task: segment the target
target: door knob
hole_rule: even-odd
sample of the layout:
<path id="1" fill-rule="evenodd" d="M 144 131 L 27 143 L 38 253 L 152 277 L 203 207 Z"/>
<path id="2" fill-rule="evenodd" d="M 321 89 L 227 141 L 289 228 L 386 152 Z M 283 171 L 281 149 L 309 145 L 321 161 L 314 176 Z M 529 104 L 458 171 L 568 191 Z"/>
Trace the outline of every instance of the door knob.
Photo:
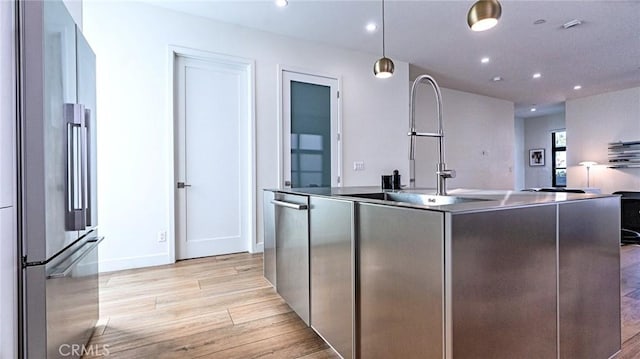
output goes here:
<path id="1" fill-rule="evenodd" d="M 187 187 L 191 187 L 191 185 L 187 184 L 186 184 L 183 182 L 177 182 L 177 187 L 178 189 L 182 189 Z"/>

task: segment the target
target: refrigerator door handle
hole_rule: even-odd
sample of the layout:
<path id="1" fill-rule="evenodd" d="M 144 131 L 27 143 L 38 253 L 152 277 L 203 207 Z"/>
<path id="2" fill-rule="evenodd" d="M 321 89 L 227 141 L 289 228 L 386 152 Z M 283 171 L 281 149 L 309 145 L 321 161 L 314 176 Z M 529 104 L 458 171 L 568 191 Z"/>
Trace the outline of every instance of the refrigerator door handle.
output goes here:
<path id="1" fill-rule="evenodd" d="M 104 237 L 97 238 L 93 238 L 88 240 L 79 248 L 68 256 L 67 259 L 85 249 L 79 256 L 74 259 L 63 269 L 57 270 L 47 276 L 47 279 L 66 277 L 70 273 L 77 263 L 81 261 L 84 258 L 98 246 L 104 239 Z"/>
<path id="2" fill-rule="evenodd" d="M 67 127 L 67 145 L 66 196 L 67 200 L 65 220 L 66 224 L 66 230 L 70 231 L 79 230 L 84 230 L 86 227 L 86 209 L 85 200 L 86 166 L 85 145 L 84 106 L 77 104 L 64 104 L 64 116 Z"/>
<path id="3" fill-rule="evenodd" d="M 92 210 L 94 197 L 92 199 L 92 180 L 91 176 L 96 174 L 91 172 L 91 155 L 90 150 L 94 144 L 92 142 L 90 123 L 91 123 L 91 110 L 85 108 L 84 113 L 84 151 L 83 156 L 85 160 L 84 163 L 84 185 L 85 183 L 84 191 L 85 199 L 86 221 L 85 226 L 88 227 L 94 226 L 98 223 L 92 223 L 92 217 L 93 215 Z"/>

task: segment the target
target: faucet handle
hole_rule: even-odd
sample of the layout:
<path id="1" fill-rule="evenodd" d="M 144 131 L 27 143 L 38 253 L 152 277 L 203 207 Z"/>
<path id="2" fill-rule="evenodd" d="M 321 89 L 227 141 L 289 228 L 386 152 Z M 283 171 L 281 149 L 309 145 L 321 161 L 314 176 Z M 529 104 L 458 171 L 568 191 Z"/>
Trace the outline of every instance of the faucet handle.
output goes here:
<path id="1" fill-rule="evenodd" d="M 449 170 L 443 169 L 445 170 L 438 171 L 437 173 L 440 177 L 445 178 L 455 178 L 456 176 L 456 171 L 454 170 Z"/>

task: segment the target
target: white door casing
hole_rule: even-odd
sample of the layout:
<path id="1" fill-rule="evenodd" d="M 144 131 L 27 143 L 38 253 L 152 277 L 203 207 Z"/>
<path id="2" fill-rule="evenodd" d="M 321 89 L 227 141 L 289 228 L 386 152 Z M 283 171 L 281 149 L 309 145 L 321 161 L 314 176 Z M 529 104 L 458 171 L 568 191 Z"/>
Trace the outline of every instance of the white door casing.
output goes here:
<path id="1" fill-rule="evenodd" d="M 175 259 L 183 259 L 255 250 L 254 237 L 255 199 L 254 189 L 255 173 L 253 159 L 254 144 L 253 133 L 253 64 L 244 60 L 200 52 L 175 50 L 172 55 L 174 60 L 174 137 L 175 145 L 173 187 L 175 194 Z M 184 183 L 184 188 L 179 188 L 178 183 Z"/>
<path id="2" fill-rule="evenodd" d="M 340 116 L 341 104 L 340 92 L 341 82 L 337 76 L 333 76 L 321 74 L 316 74 L 310 71 L 280 67 L 278 70 L 279 82 L 278 80 L 280 97 L 279 106 L 279 147 L 280 151 L 279 166 L 279 186 L 283 188 L 291 187 L 291 147 L 292 143 L 291 138 L 291 81 L 293 81 L 330 87 L 331 157 L 331 186 L 334 187 L 342 186 L 341 164 L 342 156 L 341 120 Z"/>

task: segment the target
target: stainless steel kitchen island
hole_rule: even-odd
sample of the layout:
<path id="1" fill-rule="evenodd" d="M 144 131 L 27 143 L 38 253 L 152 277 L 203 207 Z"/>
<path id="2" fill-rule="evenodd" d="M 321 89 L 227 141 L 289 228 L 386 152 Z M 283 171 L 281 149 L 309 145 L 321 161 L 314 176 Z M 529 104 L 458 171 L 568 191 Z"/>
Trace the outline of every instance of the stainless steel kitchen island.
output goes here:
<path id="1" fill-rule="evenodd" d="M 451 190 L 448 196 L 432 196 L 433 190 L 383 191 L 375 187 L 289 189 L 265 191 L 265 275 L 292 306 L 317 332 L 345 358 L 608 358 L 620 351 L 620 271 L 619 256 L 620 200 L 617 196 L 558 193 Z"/>

